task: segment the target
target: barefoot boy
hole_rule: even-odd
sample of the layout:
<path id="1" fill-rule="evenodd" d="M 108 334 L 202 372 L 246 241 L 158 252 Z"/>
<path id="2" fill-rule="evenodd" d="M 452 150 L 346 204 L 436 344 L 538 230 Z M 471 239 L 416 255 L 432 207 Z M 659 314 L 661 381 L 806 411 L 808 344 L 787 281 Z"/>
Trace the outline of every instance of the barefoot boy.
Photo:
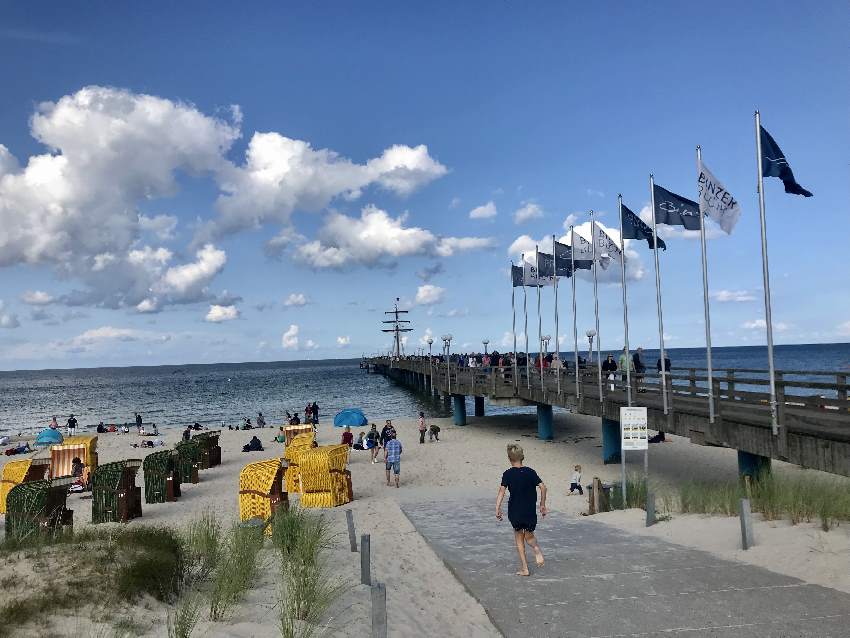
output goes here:
<path id="1" fill-rule="evenodd" d="M 540 502 L 539 511 L 542 518 L 548 511 L 546 507 L 546 486 L 532 468 L 523 466 L 524 454 L 522 448 L 515 444 L 508 444 L 507 452 L 511 467 L 503 473 L 496 503 L 496 517 L 500 522 L 503 518 L 501 507 L 506 489 L 511 492 L 508 507 L 508 518 L 514 529 L 515 541 L 521 565 L 517 575 L 525 576 L 529 575 L 525 544 L 529 545 L 534 553 L 536 564 L 541 568 L 544 564 L 544 557 L 534 535 L 537 522 L 536 510 L 537 500 L 537 488 L 540 488 Z"/>

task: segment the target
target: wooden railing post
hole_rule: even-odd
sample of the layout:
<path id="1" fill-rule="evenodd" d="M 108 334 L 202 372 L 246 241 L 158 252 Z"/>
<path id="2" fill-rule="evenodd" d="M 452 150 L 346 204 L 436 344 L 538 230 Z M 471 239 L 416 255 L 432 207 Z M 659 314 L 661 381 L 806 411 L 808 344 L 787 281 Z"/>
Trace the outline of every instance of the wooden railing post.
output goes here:
<path id="1" fill-rule="evenodd" d="M 720 380 L 715 376 L 712 381 L 713 392 L 715 399 L 715 414 L 716 420 L 720 420 L 722 417 L 722 407 L 723 403 L 721 399 L 720 388 Z"/>
<path id="2" fill-rule="evenodd" d="M 697 392 L 695 375 L 696 377 L 696 372 L 695 368 L 689 368 L 689 391 L 692 396 L 695 396 Z"/>
<path id="3" fill-rule="evenodd" d="M 838 386 L 837 391 L 837 397 L 839 401 L 847 401 L 847 391 L 846 387 L 847 379 L 847 375 L 840 373 L 836 375 L 836 381 Z"/>
<path id="4" fill-rule="evenodd" d="M 728 398 L 731 402 L 735 400 L 735 371 L 732 369 L 726 369 L 727 394 Z"/>

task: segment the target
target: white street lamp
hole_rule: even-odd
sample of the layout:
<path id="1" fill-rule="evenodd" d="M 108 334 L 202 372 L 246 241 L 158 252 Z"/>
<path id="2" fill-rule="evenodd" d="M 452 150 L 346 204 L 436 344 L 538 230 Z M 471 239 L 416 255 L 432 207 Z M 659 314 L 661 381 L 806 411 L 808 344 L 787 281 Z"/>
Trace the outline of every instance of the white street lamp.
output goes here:
<path id="1" fill-rule="evenodd" d="M 489 343 L 489 339 L 484 339 L 483 338 L 482 343 L 484 347 L 484 354 L 486 355 L 489 353 L 488 352 L 487 348 Z"/>
<path id="2" fill-rule="evenodd" d="M 586 331 L 586 335 L 588 338 L 589 343 L 588 360 L 588 364 L 593 364 L 593 342 L 594 338 L 597 334 L 595 329 L 590 329 Z"/>

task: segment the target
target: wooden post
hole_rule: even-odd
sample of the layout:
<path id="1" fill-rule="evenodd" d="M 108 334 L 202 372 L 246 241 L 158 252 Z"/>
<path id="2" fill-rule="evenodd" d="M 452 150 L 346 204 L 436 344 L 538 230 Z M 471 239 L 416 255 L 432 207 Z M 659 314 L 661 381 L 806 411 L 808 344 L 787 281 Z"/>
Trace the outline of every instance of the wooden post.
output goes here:
<path id="1" fill-rule="evenodd" d="M 695 380 L 696 372 L 695 368 L 689 368 L 689 389 L 691 396 L 695 396 L 697 392 L 696 379 Z"/>
<path id="2" fill-rule="evenodd" d="M 646 527 L 649 527 L 653 525 L 657 522 L 655 504 L 655 496 L 653 492 L 647 491 L 646 502 Z"/>
<path id="3" fill-rule="evenodd" d="M 732 369 L 727 369 L 726 372 L 727 392 L 727 396 L 730 401 L 735 401 L 735 371 Z"/>
<path id="4" fill-rule="evenodd" d="M 595 514 L 599 512 L 600 502 L 600 493 L 602 489 L 602 483 L 598 477 L 594 477 L 592 483 L 592 489 L 591 514 Z"/>
<path id="5" fill-rule="evenodd" d="M 785 423 L 785 383 L 782 372 L 776 372 L 776 380 L 775 384 L 776 388 L 777 417 L 779 430 L 777 443 L 778 455 L 781 458 L 787 458 L 787 429 Z"/>
<path id="6" fill-rule="evenodd" d="M 722 400 L 720 392 L 720 380 L 715 376 L 712 381 L 713 388 L 713 392 L 715 399 L 715 416 L 717 420 L 722 418 Z"/>
<path id="7" fill-rule="evenodd" d="M 739 509 L 740 511 L 740 518 L 742 541 L 742 549 L 747 550 L 754 545 L 751 510 L 749 498 L 740 499 Z"/>
<path id="8" fill-rule="evenodd" d="M 387 619 L 386 596 L 386 588 L 384 583 L 376 583 L 371 587 L 372 627 L 371 638 L 387 638 Z"/>
<path id="9" fill-rule="evenodd" d="M 839 386 L 846 386 L 844 387 L 837 387 L 837 397 L 839 401 L 847 401 L 847 391 L 846 387 L 847 379 L 847 374 L 836 374 L 836 381 Z"/>
<path id="10" fill-rule="evenodd" d="M 370 545 L 370 534 L 363 534 L 361 537 L 361 584 L 367 585 L 371 585 Z"/>
<path id="11" fill-rule="evenodd" d="M 357 552 L 357 546 L 354 523 L 353 518 L 353 511 L 349 509 L 346 512 L 346 517 L 347 523 L 348 533 L 350 544 L 350 548 L 352 552 Z"/>

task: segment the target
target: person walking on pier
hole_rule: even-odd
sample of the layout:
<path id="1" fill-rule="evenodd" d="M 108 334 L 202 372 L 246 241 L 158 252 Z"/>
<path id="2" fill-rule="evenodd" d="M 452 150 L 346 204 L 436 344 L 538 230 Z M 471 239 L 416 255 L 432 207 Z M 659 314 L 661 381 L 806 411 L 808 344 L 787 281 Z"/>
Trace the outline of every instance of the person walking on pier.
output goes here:
<path id="1" fill-rule="evenodd" d="M 623 388 L 625 389 L 628 383 L 628 372 L 634 373 L 635 370 L 633 361 L 625 347 L 619 357 L 619 362 L 618 366 L 620 371 Z M 628 365 L 628 371 L 626 370 Z"/>
<path id="2" fill-rule="evenodd" d="M 515 573 L 521 576 L 529 576 L 525 545 L 529 545 L 534 553 L 536 565 L 541 568 L 544 564 L 544 556 L 534 534 L 537 523 L 537 490 L 540 489 L 540 500 L 539 511 L 542 518 L 548 513 L 546 506 L 546 487 L 538 475 L 532 468 L 523 466 L 524 454 L 522 447 L 515 444 L 507 444 L 507 453 L 511 466 L 503 474 L 496 502 L 496 517 L 499 522 L 503 519 L 501 507 L 506 490 L 510 492 L 508 507 L 508 518 L 514 530 L 515 542 L 520 562 L 520 570 Z"/>
<path id="3" fill-rule="evenodd" d="M 606 374 L 609 381 L 609 389 L 613 391 L 615 388 L 615 374 L 618 368 L 617 364 L 614 359 L 612 354 L 608 354 L 607 358 L 602 365 L 602 372 Z"/>
<path id="4" fill-rule="evenodd" d="M 646 369 L 642 356 L 643 352 L 642 347 L 638 347 L 632 357 L 635 373 L 635 386 L 637 392 L 646 392 L 645 388 L 643 388 L 643 382 Z"/>

